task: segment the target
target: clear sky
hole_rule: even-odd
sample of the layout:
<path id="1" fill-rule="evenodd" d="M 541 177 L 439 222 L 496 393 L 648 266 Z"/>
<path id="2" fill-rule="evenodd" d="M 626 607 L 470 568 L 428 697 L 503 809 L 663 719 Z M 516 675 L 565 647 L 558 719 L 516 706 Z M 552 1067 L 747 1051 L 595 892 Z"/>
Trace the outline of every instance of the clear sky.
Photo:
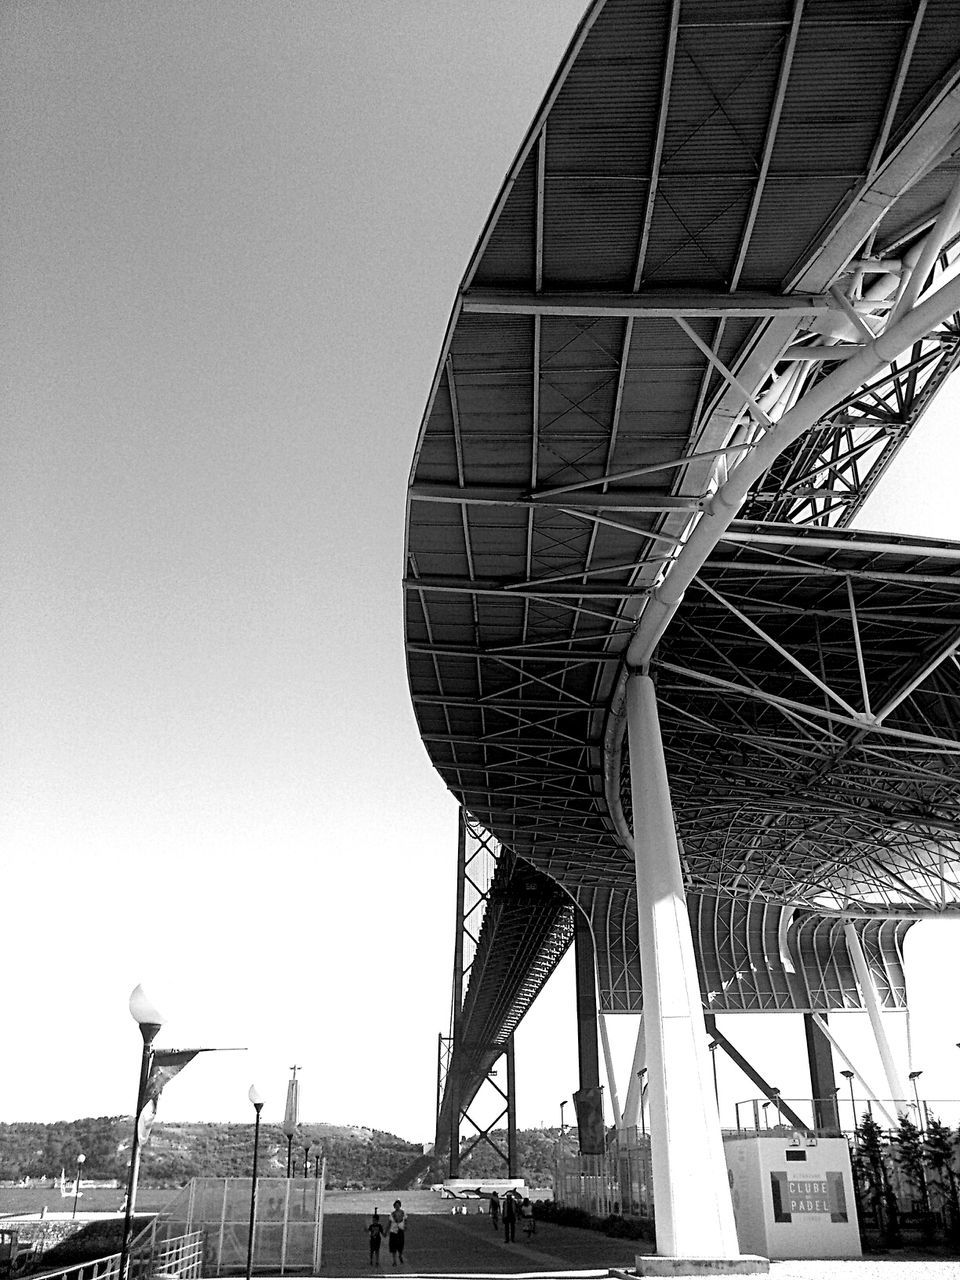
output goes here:
<path id="1" fill-rule="evenodd" d="M 456 807 L 430 766 L 415 727 L 405 680 L 400 589 L 405 486 L 419 423 L 458 282 L 509 164 L 584 8 L 583 0 L 452 4 L 447 0 L 165 0 L 163 4 L 7 2 L 0 8 L 0 144 L 6 196 L 0 207 L 0 522 L 1 814 L 5 1051 L 0 1057 L 0 1120 L 46 1120 L 132 1111 L 140 1042 L 125 1005 L 138 981 L 168 1018 L 158 1045 L 248 1045 L 248 1053 L 199 1058 L 167 1090 L 160 1119 L 247 1120 L 251 1080 L 266 1098 L 265 1120 L 279 1120 L 289 1065 L 301 1064 L 304 1118 L 375 1125 L 417 1140 L 432 1137 L 437 1034 L 447 1026 L 452 962 Z M 566 962 L 518 1034 L 519 1123 L 555 1123 L 560 1099 L 577 1087 L 571 980 Z M 960 538 L 955 497 L 885 508 L 884 521 Z M 909 468 L 924 486 L 946 478 L 940 443 L 926 471 L 919 435 Z M 614 1036 L 623 1056 L 633 1020 L 622 1020 Z"/>

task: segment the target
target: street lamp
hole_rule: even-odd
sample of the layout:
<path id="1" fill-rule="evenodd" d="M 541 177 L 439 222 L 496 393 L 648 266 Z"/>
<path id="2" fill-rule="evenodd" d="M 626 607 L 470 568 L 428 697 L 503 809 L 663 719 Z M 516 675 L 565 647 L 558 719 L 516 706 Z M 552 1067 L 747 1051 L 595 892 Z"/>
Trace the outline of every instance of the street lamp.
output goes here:
<path id="1" fill-rule="evenodd" d="M 917 1113 L 917 1121 L 918 1127 L 922 1133 L 924 1128 L 918 1092 L 917 1079 L 923 1074 L 922 1070 L 915 1070 L 908 1073 L 908 1079 L 912 1082 L 915 1098 Z"/>
<path id="2" fill-rule="evenodd" d="M 312 1139 L 304 1134 L 302 1141 L 304 1156 L 304 1165 L 303 1176 L 305 1181 L 308 1177 L 309 1159 L 309 1154 L 312 1144 Z"/>
<path id="3" fill-rule="evenodd" d="M 71 1218 L 76 1219 L 77 1203 L 80 1192 L 80 1182 L 82 1166 L 86 1159 L 85 1154 L 79 1153 L 77 1157 L 77 1167 L 74 1200 Z"/>
<path id="4" fill-rule="evenodd" d="M 131 1015 L 138 1024 L 143 1042 L 138 1090 L 133 1133 L 120 1257 L 118 1267 L 118 1280 L 127 1280 L 130 1234 L 137 1189 L 140 1155 L 139 1122 L 144 1103 L 152 1056 L 152 1044 L 163 1023 L 163 1017 L 150 1002 L 139 983 L 131 993 L 128 1004 Z"/>
<path id="5" fill-rule="evenodd" d="M 719 1042 L 715 1040 L 711 1040 L 708 1045 L 708 1049 L 711 1055 L 712 1068 L 715 1096 L 719 1113 L 719 1101 L 718 1084 L 716 1060 L 716 1051 L 719 1046 Z"/>
<path id="6" fill-rule="evenodd" d="M 853 1088 L 854 1071 L 847 1069 L 840 1073 L 848 1082 L 850 1094 L 854 1137 L 856 1143 L 856 1139 L 857 1119 Z"/>
<path id="7" fill-rule="evenodd" d="M 641 1135 L 644 1140 L 646 1138 L 645 1121 L 644 1091 L 645 1083 L 644 1078 L 648 1073 L 648 1067 L 643 1067 L 637 1072 L 637 1076 L 640 1081 L 639 1106 L 639 1115 L 641 1123 Z"/>
<path id="8" fill-rule="evenodd" d="M 258 1155 L 260 1116 L 264 1102 L 254 1086 L 252 1084 L 248 1092 L 248 1097 L 255 1110 L 255 1127 L 253 1161 L 251 1183 L 251 1196 L 246 1273 L 247 1280 L 251 1279 L 253 1260 L 253 1251 L 257 1190 L 258 1168 Z"/>

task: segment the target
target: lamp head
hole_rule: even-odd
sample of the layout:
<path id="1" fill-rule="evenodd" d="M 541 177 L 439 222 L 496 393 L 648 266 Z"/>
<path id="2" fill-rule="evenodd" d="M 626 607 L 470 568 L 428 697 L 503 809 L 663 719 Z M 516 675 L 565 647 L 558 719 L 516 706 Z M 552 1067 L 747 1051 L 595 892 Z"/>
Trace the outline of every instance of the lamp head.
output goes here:
<path id="1" fill-rule="evenodd" d="M 77 1157 L 77 1161 L 78 1165 L 82 1165 L 85 1162 L 86 1158 L 85 1154 L 79 1153 Z"/>
<path id="2" fill-rule="evenodd" d="M 908 1077 L 911 1081 L 917 1080 L 923 1073 L 923 1070 L 916 1070 L 909 1072 Z"/>
<path id="3" fill-rule="evenodd" d="M 141 985 L 138 984 L 131 993 L 128 1004 L 131 1015 L 139 1025 L 145 1046 L 152 1043 L 164 1021 L 163 1017 L 146 996 Z"/>
<path id="4" fill-rule="evenodd" d="M 255 1085 L 252 1084 L 248 1092 L 248 1099 L 254 1107 L 258 1116 L 264 1104 L 264 1100 L 257 1090 Z"/>
<path id="5" fill-rule="evenodd" d="M 854 1075 L 853 1070 L 845 1069 L 841 1070 L 840 1074 L 849 1081 L 853 1079 Z"/>

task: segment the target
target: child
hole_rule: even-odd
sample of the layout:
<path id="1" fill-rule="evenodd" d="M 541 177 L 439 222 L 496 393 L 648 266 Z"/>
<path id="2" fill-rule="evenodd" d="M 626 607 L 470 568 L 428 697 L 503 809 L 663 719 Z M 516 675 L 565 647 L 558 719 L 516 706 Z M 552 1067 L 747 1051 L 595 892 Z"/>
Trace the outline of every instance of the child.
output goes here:
<path id="1" fill-rule="evenodd" d="M 380 1268 L 380 1249 L 382 1238 L 385 1233 L 384 1228 L 380 1221 L 378 1211 L 375 1209 L 368 1229 L 370 1253 L 370 1266 Z"/>

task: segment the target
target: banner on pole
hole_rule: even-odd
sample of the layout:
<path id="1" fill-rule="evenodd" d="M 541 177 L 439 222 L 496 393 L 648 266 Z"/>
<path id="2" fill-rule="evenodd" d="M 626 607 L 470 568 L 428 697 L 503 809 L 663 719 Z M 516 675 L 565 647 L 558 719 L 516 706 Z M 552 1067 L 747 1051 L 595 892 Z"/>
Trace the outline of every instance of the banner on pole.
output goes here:
<path id="1" fill-rule="evenodd" d="M 144 1093 L 144 1100 L 137 1122 L 140 1142 L 145 1143 L 149 1138 L 151 1130 L 156 1118 L 159 1096 L 166 1084 L 175 1076 L 199 1053 L 214 1051 L 202 1048 L 181 1050 L 157 1050 L 152 1054 L 150 1069 Z"/>

